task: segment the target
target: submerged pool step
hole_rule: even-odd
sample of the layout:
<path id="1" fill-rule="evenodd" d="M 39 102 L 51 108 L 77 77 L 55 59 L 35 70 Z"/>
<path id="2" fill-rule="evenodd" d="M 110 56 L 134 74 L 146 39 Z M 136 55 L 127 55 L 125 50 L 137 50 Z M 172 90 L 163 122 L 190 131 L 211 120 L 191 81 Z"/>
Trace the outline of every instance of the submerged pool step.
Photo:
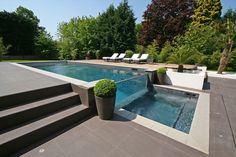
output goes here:
<path id="1" fill-rule="evenodd" d="M 49 116 L 34 122 L 13 130 L 0 135 L 0 156 L 7 156 L 17 152 L 18 151 L 27 147 L 28 146 L 37 142 L 44 138 L 45 138 L 53 134 L 58 131 L 63 129 L 77 122 L 78 122 L 86 117 L 91 114 L 91 109 L 90 109 L 86 106 L 82 104 L 78 104 L 70 108 Z"/>
<path id="2" fill-rule="evenodd" d="M 1 111 L 0 112 L 0 131 L 16 126 L 28 121 L 38 118 L 65 108 L 72 105 L 79 103 L 81 103 L 80 98 L 78 94 L 73 92 L 69 92 L 69 93 L 62 94 L 54 97 L 48 98 L 23 105 Z"/>
<path id="3" fill-rule="evenodd" d="M 71 84 L 69 83 L 65 83 L 65 84 L 54 86 L 38 89 L 23 92 L 9 95 L 1 96 L 0 99 L 0 111 L 5 109 L 18 106 L 23 105 L 26 103 L 29 103 L 34 101 L 43 99 L 55 96 L 62 94 L 67 93 L 72 91 Z"/>

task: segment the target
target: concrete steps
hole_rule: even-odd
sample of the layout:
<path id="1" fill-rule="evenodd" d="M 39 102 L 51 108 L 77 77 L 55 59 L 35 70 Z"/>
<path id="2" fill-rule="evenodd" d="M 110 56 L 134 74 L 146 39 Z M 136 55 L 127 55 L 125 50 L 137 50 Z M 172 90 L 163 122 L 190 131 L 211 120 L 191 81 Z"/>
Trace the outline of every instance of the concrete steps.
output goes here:
<path id="1" fill-rule="evenodd" d="M 0 97 L 0 156 L 8 156 L 16 153 L 21 150 L 42 140 L 72 125 L 81 121 L 92 114 L 94 110 L 81 103 L 80 95 L 72 90 L 71 84 L 65 84 L 39 89 L 29 91 L 5 96 Z"/>
<path id="2" fill-rule="evenodd" d="M 72 91 L 71 86 L 71 84 L 67 83 L 64 84 L 50 87 L 32 90 L 31 91 L 21 92 L 9 95 L 1 96 L 0 95 L 0 100 L 1 104 L 0 107 L 0 111 L 5 109 L 21 105 L 24 105 L 25 103 L 34 102 L 34 101 L 43 99 L 55 96 Z"/>
<path id="3" fill-rule="evenodd" d="M 79 121 L 84 118 L 90 113 L 89 108 L 88 108 L 82 104 L 78 105 L 76 105 L 70 108 L 44 118 L 29 124 L 16 129 L 10 131 L 0 135 L 0 156 L 7 156 L 20 150 L 36 142 L 53 134 L 58 131 L 63 129 Z"/>
<path id="4" fill-rule="evenodd" d="M 0 112 L 0 131 L 6 130 L 7 129 L 21 124 L 25 122 L 33 120 L 37 118 L 57 111 L 80 102 L 79 94 L 72 92 L 69 93 L 61 94 L 61 95 L 34 102 L 19 106 L 1 111 Z"/>

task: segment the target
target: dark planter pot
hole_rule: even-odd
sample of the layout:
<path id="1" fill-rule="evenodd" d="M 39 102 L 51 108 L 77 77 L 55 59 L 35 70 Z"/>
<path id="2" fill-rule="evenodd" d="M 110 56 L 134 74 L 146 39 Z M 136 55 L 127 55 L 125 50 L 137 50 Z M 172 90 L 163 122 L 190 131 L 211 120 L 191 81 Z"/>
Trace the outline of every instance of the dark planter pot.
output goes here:
<path id="1" fill-rule="evenodd" d="M 165 74 L 158 74 L 160 73 L 157 74 L 159 82 L 160 85 L 164 85 L 165 83 Z"/>
<path id="2" fill-rule="evenodd" d="M 107 120 L 112 119 L 113 117 L 115 105 L 115 102 L 116 96 L 108 98 L 104 98 L 95 96 L 96 105 L 98 114 L 100 119 Z"/>
<path id="3" fill-rule="evenodd" d="M 91 58 L 89 57 L 85 57 L 86 60 L 89 60 Z"/>

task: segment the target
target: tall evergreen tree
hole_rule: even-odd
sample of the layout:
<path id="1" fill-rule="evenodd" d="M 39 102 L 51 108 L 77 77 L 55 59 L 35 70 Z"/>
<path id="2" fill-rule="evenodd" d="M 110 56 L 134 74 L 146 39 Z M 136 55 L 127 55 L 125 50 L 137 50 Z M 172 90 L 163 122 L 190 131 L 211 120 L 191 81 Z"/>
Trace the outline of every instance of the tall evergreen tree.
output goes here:
<path id="1" fill-rule="evenodd" d="M 220 19 L 222 7 L 221 2 L 220 0 L 198 0 L 197 8 L 194 11 L 194 13 L 192 25 L 196 26 L 200 26 L 205 24 L 206 25 L 210 25 L 214 24 L 214 21 L 218 19 Z"/>
<path id="2" fill-rule="evenodd" d="M 144 16 L 144 20 L 142 23 L 142 28 L 140 33 L 139 42 L 141 44 L 145 46 L 149 44 L 155 39 L 159 47 L 162 47 L 165 42 L 169 40 L 172 40 L 174 36 L 184 33 L 186 29 L 186 25 L 190 23 L 196 4 L 195 0 L 152 0 L 151 4 L 147 6 L 147 10 L 144 13 L 143 18 Z"/>
<path id="3" fill-rule="evenodd" d="M 127 0 L 122 1 L 120 4 L 116 9 L 112 4 L 99 18 L 99 22 L 98 25 L 99 29 L 98 33 L 101 41 L 100 47 L 103 48 L 108 48 L 112 50 L 114 52 L 124 52 L 129 49 L 134 50 L 135 42 L 136 44 L 135 25 L 135 21 L 134 14 L 132 10 L 128 4 Z"/>

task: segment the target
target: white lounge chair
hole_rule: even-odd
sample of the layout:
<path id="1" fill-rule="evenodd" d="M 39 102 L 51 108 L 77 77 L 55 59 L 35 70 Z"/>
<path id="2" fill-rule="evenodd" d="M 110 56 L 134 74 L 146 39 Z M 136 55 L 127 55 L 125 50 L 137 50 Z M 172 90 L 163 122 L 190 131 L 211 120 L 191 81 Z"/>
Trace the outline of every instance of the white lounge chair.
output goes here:
<path id="1" fill-rule="evenodd" d="M 114 53 L 111 57 L 102 57 L 103 60 L 108 61 L 108 60 L 116 58 L 119 54 L 118 53 Z"/>
<path id="2" fill-rule="evenodd" d="M 122 60 L 123 60 L 126 54 L 125 53 L 121 53 L 119 56 L 113 59 L 110 59 L 115 61 Z"/>
<path id="3" fill-rule="evenodd" d="M 138 59 L 138 58 L 140 54 L 133 54 L 131 58 L 124 58 L 123 61 L 126 62 L 130 62 L 134 60 L 134 59 Z"/>
<path id="4" fill-rule="evenodd" d="M 136 58 L 132 60 L 136 63 L 144 62 L 147 62 L 148 56 L 149 58 L 149 54 L 142 54 L 140 58 Z"/>

